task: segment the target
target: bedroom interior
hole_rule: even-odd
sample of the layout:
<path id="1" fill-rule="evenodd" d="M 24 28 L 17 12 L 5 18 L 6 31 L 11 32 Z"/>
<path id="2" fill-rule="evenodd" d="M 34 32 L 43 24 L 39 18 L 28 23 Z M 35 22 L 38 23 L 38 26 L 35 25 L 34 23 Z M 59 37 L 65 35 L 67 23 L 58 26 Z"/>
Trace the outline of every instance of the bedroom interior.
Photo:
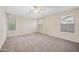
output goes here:
<path id="1" fill-rule="evenodd" d="M 77 6 L 3 6 L 5 7 L 0 7 L 0 35 L 1 33 L 0 38 L 0 51 L 3 52 L 79 52 L 79 7 Z"/>

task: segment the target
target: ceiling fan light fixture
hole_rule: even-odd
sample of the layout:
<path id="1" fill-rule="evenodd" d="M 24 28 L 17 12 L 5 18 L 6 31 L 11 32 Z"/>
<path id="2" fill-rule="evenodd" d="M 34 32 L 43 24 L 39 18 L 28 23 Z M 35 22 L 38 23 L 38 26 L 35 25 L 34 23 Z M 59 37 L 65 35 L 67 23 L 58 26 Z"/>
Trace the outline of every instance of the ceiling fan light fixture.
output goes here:
<path id="1" fill-rule="evenodd" d="M 37 9 L 35 9 L 34 12 L 37 13 L 40 11 Z"/>
<path id="2" fill-rule="evenodd" d="M 44 7 L 36 6 L 32 6 L 31 8 L 31 12 L 29 13 L 33 13 L 38 15 L 45 14 L 46 14 L 46 9 L 42 8 Z"/>

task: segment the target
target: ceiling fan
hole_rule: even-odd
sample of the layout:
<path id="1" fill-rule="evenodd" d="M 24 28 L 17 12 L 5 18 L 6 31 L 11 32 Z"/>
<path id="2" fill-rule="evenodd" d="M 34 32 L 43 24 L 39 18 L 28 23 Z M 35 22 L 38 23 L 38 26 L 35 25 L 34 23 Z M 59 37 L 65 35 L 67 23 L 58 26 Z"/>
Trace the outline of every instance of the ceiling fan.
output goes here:
<path id="1" fill-rule="evenodd" d="M 47 11 L 44 7 L 38 6 L 34 6 L 31 8 L 33 13 L 39 13 L 37 14 L 44 13 Z"/>

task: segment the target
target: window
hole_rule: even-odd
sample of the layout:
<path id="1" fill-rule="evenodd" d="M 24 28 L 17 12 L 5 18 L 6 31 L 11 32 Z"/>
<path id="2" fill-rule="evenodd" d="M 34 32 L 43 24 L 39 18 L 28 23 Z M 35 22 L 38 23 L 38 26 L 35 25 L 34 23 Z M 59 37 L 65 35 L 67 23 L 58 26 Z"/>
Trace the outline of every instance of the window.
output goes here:
<path id="1" fill-rule="evenodd" d="M 61 25 L 61 31 L 64 32 L 69 32 L 74 33 L 75 31 L 75 21 L 74 16 L 68 15 L 64 16 L 62 16 Z"/>
<path id="2" fill-rule="evenodd" d="M 15 31 L 16 29 L 16 19 L 14 18 L 9 18 L 8 21 L 8 30 L 11 31 Z"/>

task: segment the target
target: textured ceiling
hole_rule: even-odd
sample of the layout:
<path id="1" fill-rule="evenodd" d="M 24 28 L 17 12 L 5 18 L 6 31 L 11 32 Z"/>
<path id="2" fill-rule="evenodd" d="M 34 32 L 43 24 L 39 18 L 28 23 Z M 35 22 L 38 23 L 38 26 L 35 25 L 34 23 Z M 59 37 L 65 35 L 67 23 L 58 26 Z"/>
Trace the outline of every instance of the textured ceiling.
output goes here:
<path id="1" fill-rule="evenodd" d="M 11 14 L 17 15 L 30 17 L 33 18 L 39 18 L 44 17 L 51 14 L 60 12 L 72 9 L 77 8 L 79 7 L 75 6 L 38 6 L 41 8 L 45 10 L 46 11 L 42 11 L 42 13 L 38 14 L 39 13 L 34 13 L 32 7 L 33 6 L 3 6 L 5 7 L 1 7 L 5 10 L 6 13 Z"/>

